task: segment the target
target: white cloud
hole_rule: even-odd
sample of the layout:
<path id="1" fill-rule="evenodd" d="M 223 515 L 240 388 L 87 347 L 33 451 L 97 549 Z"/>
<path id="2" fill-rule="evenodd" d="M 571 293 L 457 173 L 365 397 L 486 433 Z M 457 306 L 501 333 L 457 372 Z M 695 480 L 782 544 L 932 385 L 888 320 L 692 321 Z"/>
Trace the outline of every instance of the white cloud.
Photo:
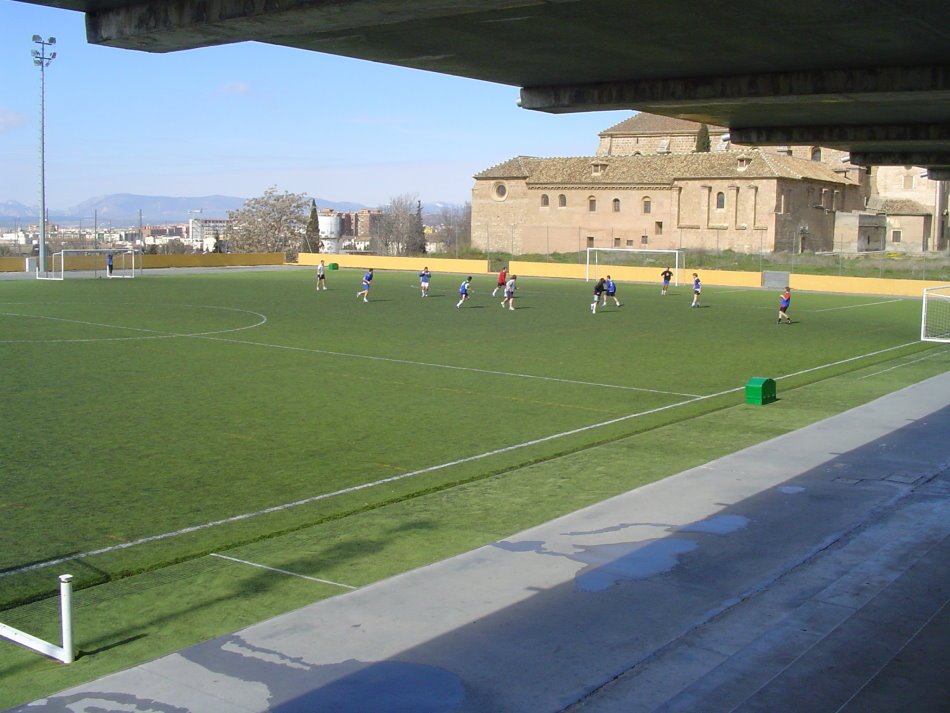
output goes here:
<path id="1" fill-rule="evenodd" d="M 231 82 L 220 87 L 218 91 L 221 94 L 234 94 L 241 95 L 250 93 L 251 89 L 250 85 L 246 82 L 238 81 L 240 82 Z"/>
<path id="2" fill-rule="evenodd" d="M 10 111 L 0 109 L 0 132 L 8 131 L 28 123 L 29 121 L 29 117 L 25 115 Z"/>

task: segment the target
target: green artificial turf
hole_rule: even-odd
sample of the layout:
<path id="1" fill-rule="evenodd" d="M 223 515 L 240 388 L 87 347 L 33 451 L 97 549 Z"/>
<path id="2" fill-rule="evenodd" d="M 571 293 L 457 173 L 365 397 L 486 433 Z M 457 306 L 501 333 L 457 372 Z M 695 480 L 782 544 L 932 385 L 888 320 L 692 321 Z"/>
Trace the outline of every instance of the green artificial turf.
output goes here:
<path id="1" fill-rule="evenodd" d="M 461 310 L 454 307 L 459 276 L 434 276 L 431 297 L 420 299 L 413 274 L 378 272 L 369 305 L 356 300 L 358 272 L 331 272 L 329 292 L 314 293 L 310 271 L 163 276 L 127 281 L 8 282 L 0 284 L 0 354 L 8 368 L 2 389 L 5 418 L 0 498 L 3 542 L 0 558 L 0 620 L 56 641 L 55 575 L 69 571 L 78 579 L 76 644 L 85 654 L 70 668 L 0 644 L 0 677 L 16 683 L 0 705 L 12 705 L 344 590 L 208 556 L 214 552 L 356 587 L 465 550 L 840 411 L 947 369 L 948 351 L 919 343 L 919 300 L 795 294 L 792 325 L 775 325 L 777 295 L 759 290 L 706 289 L 702 309 L 690 309 L 686 287 L 661 297 L 656 286 L 620 285 L 623 307 L 589 313 L 589 284 L 525 278 L 513 313 L 501 309 L 490 277 L 475 278 L 476 294 Z M 23 568 L 366 485 L 373 485 L 283 509 L 32 570 Z M 766 407 L 745 406 L 742 386 L 750 376 L 778 377 L 780 402 Z"/>

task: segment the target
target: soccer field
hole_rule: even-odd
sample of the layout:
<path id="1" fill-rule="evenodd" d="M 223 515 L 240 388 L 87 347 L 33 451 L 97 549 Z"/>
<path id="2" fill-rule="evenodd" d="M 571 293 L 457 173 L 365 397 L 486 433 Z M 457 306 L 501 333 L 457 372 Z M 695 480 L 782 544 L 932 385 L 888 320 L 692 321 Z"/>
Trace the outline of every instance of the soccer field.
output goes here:
<path id="1" fill-rule="evenodd" d="M 476 276 L 472 300 L 456 309 L 458 275 L 434 275 L 429 298 L 421 298 L 414 273 L 378 272 L 368 305 L 357 299 L 359 272 L 331 272 L 329 290 L 316 293 L 309 270 L 162 276 L 125 281 L 76 279 L 58 283 L 10 282 L 2 285 L 0 353 L 5 366 L 2 495 L 4 546 L 0 552 L 3 607 L 50 592 L 58 571 L 73 571 L 80 586 L 154 568 L 552 458 L 743 402 L 744 382 L 753 375 L 777 378 L 780 391 L 931 348 L 918 342 L 919 300 L 808 294 L 794 295 L 791 325 L 776 325 L 777 295 L 770 291 L 707 288 L 700 309 L 690 309 L 690 289 L 682 286 L 661 297 L 657 285 L 620 285 L 621 308 L 610 305 L 590 314 L 590 284 L 529 278 L 520 280 L 515 312 L 502 309 L 491 277 Z"/>
<path id="2" fill-rule="evenodd" d="M 152 274 L 133 280 L 0 281 L 0 355 L 4 364 L 0 486 L 0 622 L 57 641 L 57 575 L 68 572 L 76 577 L 77 663 L 64 667 L 0 641 L 0 707 L 13 705 L 483 544 L 841 411 L 950 368 L 950 348 L 919 342 L 920 300 L 795 293 L 790 312 L 794 324 L 776 325 L 778 295 L 773 291 L 707 287 L 701 309 L 691 309 L 688 286 L 660 297 L 658 285 L 620 284 L 621 306 L 590 313 L 590 283 L 521 278 L 515 311 L 502 310 L 493 276 L 476 276 L 472 300 L 456 310 L 459 275 L 433 275 L 430 298 L 420 298 L 415 273 L 377 271 L 369 305 L 356 299 L 361 271 L 330 272 L 328 291 L 315 293 L 312 269 Z M 777 379 L 779 402 L 766 406 L 744 405 L 744 383 L 753 375 Z"/>

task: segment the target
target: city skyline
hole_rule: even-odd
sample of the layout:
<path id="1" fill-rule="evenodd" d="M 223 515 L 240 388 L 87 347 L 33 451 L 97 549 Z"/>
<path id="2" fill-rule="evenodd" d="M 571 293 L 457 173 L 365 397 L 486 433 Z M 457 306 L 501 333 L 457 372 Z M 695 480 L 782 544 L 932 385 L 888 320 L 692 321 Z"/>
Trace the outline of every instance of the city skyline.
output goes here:
<path id="1" fill-rule="evenodd" d="M 424 202 L 464 203 L 470 199 L 474 173 L 517 155 L 553 156 L 594 155 L 597 133 L 632 115 L 627 111 L 552 116 L 517 108 L 518 88 L 258 43 L 244 43 L 165 54 L 153 54 L 88 45 L 82 13 L 5 0 L 0 5 L 0 56 L 4 90 L 0 103 L 0 201 L 15 201 L 31 206 L 38 203 L 39 74 L 30 57 L 33 34 L 56 37 L 57 58 L 46 71 L 46 205 L 64 209 L 94 196 L 121 193 L 170 196 L 228 195 L 250 198 L 270 188 L 333 200 L 384 206 L 394 195 L 415 194 Z"/>

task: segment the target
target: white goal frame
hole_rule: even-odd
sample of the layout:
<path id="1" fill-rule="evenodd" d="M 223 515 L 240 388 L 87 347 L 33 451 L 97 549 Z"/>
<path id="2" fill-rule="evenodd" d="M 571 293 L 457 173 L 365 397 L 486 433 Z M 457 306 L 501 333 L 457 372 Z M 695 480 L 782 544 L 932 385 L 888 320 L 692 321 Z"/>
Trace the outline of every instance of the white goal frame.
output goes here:
<path id="1" fill-rule="evenodd" d="M 110 279 L 128 279 L 136 277 L 136 269 L 140 277 L 142 272 L 142 250 L 124 247 L 107 249 L 64 249 L 51 255 L 51 271 L 41 271 L 38 262 L 36 269 L 36 279 L 61 281 L 65 279 L 67 272 L 91 272 L 98 277 L 100 272 Z M 101 266 L 97 259 L 91 269 L 85 269 L 81 267 L 71 270 L 66 269 L 67 257 L 72 256 L 98 256 L 103 255 Z M 109 273 L 106 260 L 108 254 L 113 254 L 113 272 Z"/>
<path id="2" fill-rule="evenodd" d="M 671 256 L 668 260 L 668 265 L 673 267 L 673 282 L 676 287 L 680 284 L 680 271 L 685 269 L 685 251 L 673 249 L 645 249 L 623 248 L 609 248 L 587 247 L 586 252 L 586 264 L 585 281 L 596 279 L 595 273 L 599 264 L 597 253 L 624 253 L 643 254 L 664 255 Z M 591 270 L 592 264 L 595 269 L 593 274 Z"/>
<path id="3" fill-rule="evenodd" d="M 931 342 L 950 343 L 950 285 L 923 289 L 921 320 L 921 340 Z"/>
<path id="4" fill-rule="evenodd" d="M 0 638 L 4 638 L 25 647 L 66 664 L 73 663 L 75 656 L 73 641 L 72 610 L 72 574 L 59 575 L 60 587 L 60 599 L 62 646 L 58 646 L 13 627 L 0 623 Z"/>

